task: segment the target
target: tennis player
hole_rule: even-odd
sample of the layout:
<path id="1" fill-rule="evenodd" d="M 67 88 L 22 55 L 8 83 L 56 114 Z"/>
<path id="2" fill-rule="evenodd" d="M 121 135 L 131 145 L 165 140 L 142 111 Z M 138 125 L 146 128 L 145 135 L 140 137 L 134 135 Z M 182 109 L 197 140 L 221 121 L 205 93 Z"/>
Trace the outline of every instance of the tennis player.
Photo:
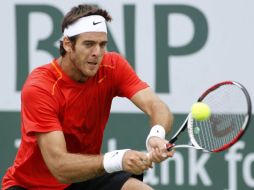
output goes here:
<path id="1" fill-rule="evenodd" d="M 158 163 L 173 156 L 173 152 L 167 152 L 165 146 L 167 142 L 164 138 L 166 133 L 170 131 L 173 119 L 170 110 L 158 97 L 144 81 L 140 80 L 126 60 L 119 54 L 112 52 L 106 52 L 106 46 L 108 41 L 106 22 L 111 21 L 111 17 L 106 10 L 87 5 L 79 5 L 70 10 L 64 18 L 62 23 L 63 39 L 60 44 L 60 57 L 45 65 L 34 69 L 28 77 L 23 87 L 21 97 L 22 137 L 20 146 L 13 165 L 7 170 L 2 182 L 2 189 L 7 190 L 18 190 L 22 189 L 37 190 L 58 190 L 62 189 L 75 190 L 150 190 L 153 189 L 141 181 L 143 172 L 152 167 L 152 162 Z M 127 149 L 118 150 L 101 154 L 101 149 L 104 130 L 109 117 L 112 100 L 116 96 L 128 98 L 150 118 L 152 128 L 148 134 L 146 144 L 149 154 L 138 151 Z"/>

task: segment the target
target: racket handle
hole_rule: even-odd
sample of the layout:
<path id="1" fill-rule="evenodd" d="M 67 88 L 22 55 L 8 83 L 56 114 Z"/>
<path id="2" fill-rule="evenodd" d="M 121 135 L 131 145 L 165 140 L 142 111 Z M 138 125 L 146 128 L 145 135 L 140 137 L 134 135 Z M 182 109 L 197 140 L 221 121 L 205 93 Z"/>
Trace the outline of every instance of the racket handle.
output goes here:
<path id="1" fill-rule="evenodd" d="M 168 151 L 170 151 L 174 148 L 175 144 L 168 143 L 167 145 L 166 143 L 166 147 Z"/>

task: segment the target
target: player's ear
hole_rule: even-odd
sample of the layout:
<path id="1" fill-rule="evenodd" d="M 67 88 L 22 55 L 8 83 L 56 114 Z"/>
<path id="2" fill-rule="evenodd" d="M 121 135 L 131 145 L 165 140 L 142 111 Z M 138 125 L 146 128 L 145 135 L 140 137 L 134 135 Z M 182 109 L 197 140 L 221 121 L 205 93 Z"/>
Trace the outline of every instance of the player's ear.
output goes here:
<path id="1" fill-rule="evenodd" d="M 69 51 L 70 53 L 72 49 L 72 45 L 73 45 L 69 38 L 68 37 L 64 37 L 63 42 L 63 47 L 65 50 L 65 51 L 69 53 Z"/>

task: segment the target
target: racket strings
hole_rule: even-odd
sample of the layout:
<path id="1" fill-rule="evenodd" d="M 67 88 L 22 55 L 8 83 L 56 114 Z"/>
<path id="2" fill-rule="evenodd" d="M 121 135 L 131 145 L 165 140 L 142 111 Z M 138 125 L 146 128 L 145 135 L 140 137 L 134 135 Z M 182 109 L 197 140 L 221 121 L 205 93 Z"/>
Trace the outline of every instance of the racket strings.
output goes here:
<path id="1" fill-rule="evenodd" d="M 201 101 L 209 105 L 211 109 L 211 116 L 208 120 L 202 121 L 193 120 L 193 124 L 192 131 L 194 138 L 197 144 L 205 149 L 213 151 L 218 150 L 224 147 L 229 145 L 238 135 L 241 131 L 246 121 L 246 117 L 248 116 L 248 107 L 245 95 L 241 89 L 237 86 L 233 85 L 223 85 L 207 94 L 207 96 Z M 196 127 L 200 130 L 195 130 Z"/>

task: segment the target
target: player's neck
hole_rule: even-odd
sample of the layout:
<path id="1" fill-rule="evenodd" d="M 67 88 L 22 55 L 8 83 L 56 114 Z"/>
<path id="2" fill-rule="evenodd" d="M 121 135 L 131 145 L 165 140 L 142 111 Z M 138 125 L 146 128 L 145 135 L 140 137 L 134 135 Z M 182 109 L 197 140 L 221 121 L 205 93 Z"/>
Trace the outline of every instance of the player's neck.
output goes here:
<path id="1" fill-rule="evenodd" d="M 66 74 L 72 79 L 77 82 L 81 83 L 87 81 L 88 79 L 88 77 L 84 77 L 80 71 L 76 68 L 74 63 L 72 63 L 70 59 L 69 60 L 67 56 L 63 57 L 60 57 L 58 58 L 58 62 L 61 68 L 64 72 Z"/>

